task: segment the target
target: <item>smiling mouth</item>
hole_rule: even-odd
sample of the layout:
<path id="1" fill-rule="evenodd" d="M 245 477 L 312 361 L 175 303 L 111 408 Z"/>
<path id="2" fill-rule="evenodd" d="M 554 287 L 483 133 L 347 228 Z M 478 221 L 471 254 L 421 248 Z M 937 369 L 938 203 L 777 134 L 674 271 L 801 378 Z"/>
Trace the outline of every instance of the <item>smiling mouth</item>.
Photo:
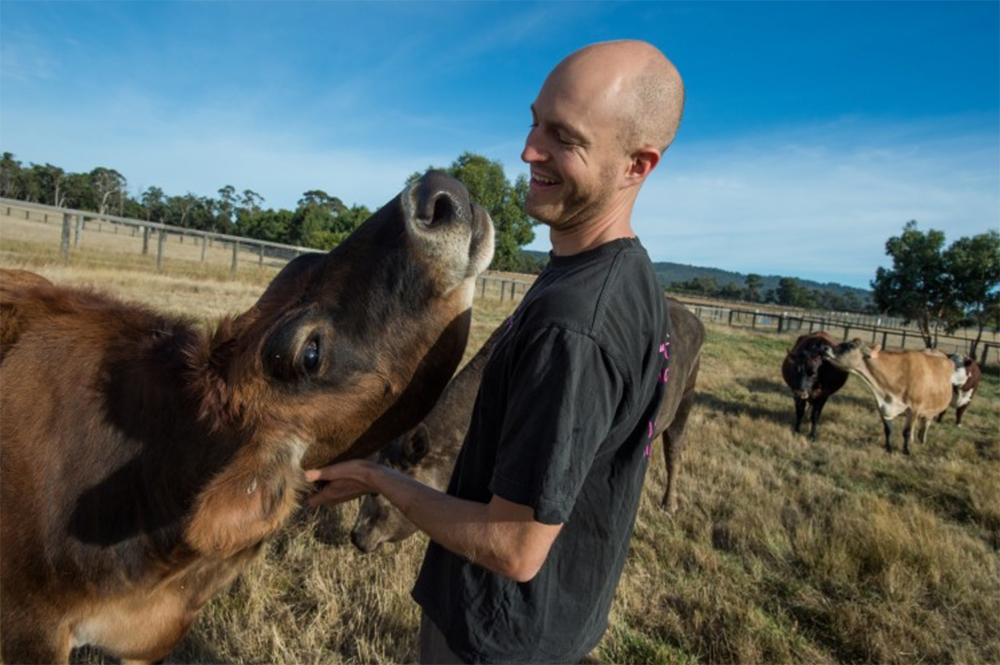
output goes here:
<path id="1" fill-rule="evenodd" d="M 538 173 L 532 172 L 531 177 L 531 186 L 537 188 L 550 188 L 560 184 L 560 181 L 554 178 L 543 175 Z"/>

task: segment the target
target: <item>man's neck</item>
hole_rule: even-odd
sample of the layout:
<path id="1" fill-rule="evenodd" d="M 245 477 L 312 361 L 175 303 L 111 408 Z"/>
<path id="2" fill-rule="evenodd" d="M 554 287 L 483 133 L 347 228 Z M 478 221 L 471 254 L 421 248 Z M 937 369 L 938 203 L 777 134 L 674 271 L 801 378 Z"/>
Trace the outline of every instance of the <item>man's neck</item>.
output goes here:
<path id="1" fill-rule="evenodd" d="M 636 237 L 631 225 L 632 201 L 627 201 L 625 205 L 610 209 L 582 223 L 565 227 L 550 227 L 550 240 L 554 256 L 571 256 L 585 252 L 617 239 Z"/>

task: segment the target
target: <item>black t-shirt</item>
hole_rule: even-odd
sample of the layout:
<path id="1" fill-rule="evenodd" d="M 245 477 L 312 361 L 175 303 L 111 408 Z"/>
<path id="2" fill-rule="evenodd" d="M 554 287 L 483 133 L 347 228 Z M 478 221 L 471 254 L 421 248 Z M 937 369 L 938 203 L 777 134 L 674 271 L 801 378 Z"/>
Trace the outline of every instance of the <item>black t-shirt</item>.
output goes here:
<path id="1" fill-rule="evenodd" d="M 664 295 L 648 257 L 636 238 L 619 239 L 573 257 L 554 256 L 508 321 L 487 362 L 468 434 L 451 477 L 448 494 L 486 504 L 494 494 L 512 502 L 533 507 L 538 522 L 564 525 L 538 575 L 527 584 L 494 574 L 431 542 L 412 595 L 445 636 L 452 651 L 470 662 L 577 662 L 597 645 L 606 628 L 609 609 L 622 571 L 636 515 L 666 374 L 669 325 Z"/>

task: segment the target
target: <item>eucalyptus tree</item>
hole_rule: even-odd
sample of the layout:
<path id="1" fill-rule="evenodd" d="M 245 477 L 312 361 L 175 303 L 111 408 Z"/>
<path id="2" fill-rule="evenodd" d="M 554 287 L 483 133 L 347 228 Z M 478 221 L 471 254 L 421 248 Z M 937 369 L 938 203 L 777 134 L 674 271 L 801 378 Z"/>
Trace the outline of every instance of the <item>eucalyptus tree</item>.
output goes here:
<path id="1" fill-rule="evenodd" d="M 905 225 L 901 235 L 890 237 L 886 243 L 886 254 L 892 258 L 892 268 L 878 267 L 875 279 L 871 281 L 874 300 L 880 311 L 903 318 L 907 323 L 915 322 L 927 348 L 935 347 L 937 328 L 942 324 L 946 325 L 955 318 L 953 291 L 953 281 L 945 269 L 943 250 L 945 235 L 940 230 L 930 229 L 925 233 L 918 230 L 916 221 L 910 221 Z"/>
<path id="2" fill-rule="evenodd" d="M 943 267 L 951 282 L 951 288 L 955 304 L 977 326 L 977 336 L 972 345 L 970 354 L 975 356 L 985 328 L 989 325 L 1000 327 L 995 311 L 1000 294 L 1000 232 L 993 230 L 971 237 L 963 237 L 951 244 L 942 256 Z"/>

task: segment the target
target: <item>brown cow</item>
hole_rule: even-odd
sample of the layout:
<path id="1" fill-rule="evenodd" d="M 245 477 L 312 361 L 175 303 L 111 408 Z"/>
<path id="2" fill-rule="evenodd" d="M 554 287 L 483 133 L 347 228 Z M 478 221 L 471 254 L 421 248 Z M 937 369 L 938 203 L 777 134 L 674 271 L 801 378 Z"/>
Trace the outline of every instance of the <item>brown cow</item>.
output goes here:
<path id="1" fill-rule="evenodd" d="M 954 367 L 951 381 L 952 385 L 952 396 L 951 405 L 956 408 L 956 425 L 960 428 L 963 415 L 979 386 L 981 378 L 981 371 L 974 359 L 957 353 L 950 356 Z M 943 411 L 938 417 L 936 421 L 941 422 L 945 414 Z"/>
<path id="2" fill-rule="evenodd" d="M 443 491 L 447 486 L 454 463 L 466 436 L 483 371 L 494 342 L 503 329 L 501 325 L 447 387 L 438 403 L 422 423 L 377 453 L 377 460 L 430 486 Z M 676 300 L 667 299 L 671 326 L 671 340 L 667 389 L 657 420 L 655 435 L 662 435 L 667 467 L 667 488 L 662 503 L 672 514 L 676 509 L 676 480 L 679 473 L 686 424 L 693 402 L 701 349 L 705 335 L 702 323 Z M 392 504 L 378 494 L 363 497 L 351 537 L 353 544 L 364 552 L 371 552 L 385 542 L 398 542 L 415 533 L 416 529 Z"/>
<path id="3" fill-rule="evenodd" d="M 432 172 L 403 191 L 330 253 L 302 256 L 285 267 L 250 310 L 205 332 L 184 321 L 94 292 L 47 285 L 0 284 L 5 328 L 17 328 L 0 365 L 3 389 L 0 401 L 0 625 L 4 662 L 67 663 L 72 647 L 90 643 L 131 662 L 162 660 L 186 632 L 203 604 L 238 574 L 293 511 L 304 483 L 302 469 L 368 453 L 421 420 L 449 380 L 462 356 L 467 337 L 475 277 L 492 259 L 492 222 L 458 181 Z"/>
<path id="4" fill-rule="evenodd" d="M 824 348 L 836 346 L 838 342 L 822 331 L 799 337 L 794 345 L 787 353 L 781 368 L 783 379 L 792 391 L 795 407 L 795 418 L 794 431 L 799 434 L 807 403 L 810 407 L 811 425 L 810 438 L 815 441 L 818 437 L 818 422 L 826 401 L 843 386 L 850 374 L 833 366 L 824 357 Z"/>
<path id="5" fill-rule="evenodd" d="M 909 455 L 914 421 L 918 422 L 920 442 L 925 443 L 930 421 L 947 408 L 951 395 L 951 378 L 954 367 L 950 359 L 942 352 L 931 350 L 882 350 L 879 345 L 871 347 L 858 338 L 826 351 L 826 356 L 834 366 L 853 373 L 860 377 L 874 394 L 884 428 L 886 450 L 891 452 L 892 419 L 905 414 L 906 422 L 903 433 L 903 452 Z"/>

